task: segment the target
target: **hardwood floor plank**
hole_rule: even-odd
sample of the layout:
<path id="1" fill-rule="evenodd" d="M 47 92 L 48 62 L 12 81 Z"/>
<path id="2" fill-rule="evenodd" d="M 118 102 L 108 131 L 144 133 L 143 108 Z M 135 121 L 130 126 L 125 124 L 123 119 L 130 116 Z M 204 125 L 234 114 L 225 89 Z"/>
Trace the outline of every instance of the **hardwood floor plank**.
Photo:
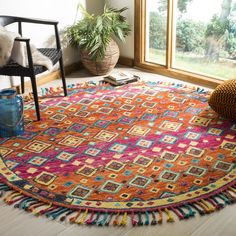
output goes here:
<path id="1" fill-rule="evenodd" d="M 221 235 L 228 236 L 235 236 L 236 234 L 236 205 L 230 205 L 232 206 L 228 206 L 224 209 L 218 212 L 214 213 L 210 219 L 205 223 L 200 226 L 191 236 L 208 236 L 212 235 L 217 236 L 223 236 Z"/>
<path id="2" fill-rule="evenodd" d="M 10 206 L 1 206 L 0 209 L 0 235 L 3 236 L 43 236 L 41 235 L 49 236 L 53 236 L 62 231 L 67 227 L 54 221 L 51 221 L 45 217 L 37 217 L 18 209 L 15 209 Z"/>

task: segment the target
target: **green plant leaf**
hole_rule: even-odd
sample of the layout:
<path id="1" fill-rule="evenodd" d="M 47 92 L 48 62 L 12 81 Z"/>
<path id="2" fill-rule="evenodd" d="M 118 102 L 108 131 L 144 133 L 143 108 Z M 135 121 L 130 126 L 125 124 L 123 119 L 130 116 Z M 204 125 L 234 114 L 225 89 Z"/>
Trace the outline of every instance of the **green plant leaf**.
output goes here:
<path id="1" fill-rule="evenodd" d="M 105 5 L 104 8 L 104 12 L 100 15 L 95 16 L 88 13 L 84 7 L 80 4 L 79 9 L 85 18 L 76 22 L 72 25 L 66 29 L 66 36 L 70 44 L 75 45 L 79 45 L 81 49 L 88 51 L 92 59 L 96 60 L 104 58 L 105 53 L 108 45 L 112 38 L 113 37 L 117 38 L 123 42 L 125 41 L 125 37 L 129 34 L 130 30 L 130 26 L 127 21 L 125 17 L 120 14 L 129 9 L 125 7 L 120 9 L 118 9 L 109 7 Z"/>

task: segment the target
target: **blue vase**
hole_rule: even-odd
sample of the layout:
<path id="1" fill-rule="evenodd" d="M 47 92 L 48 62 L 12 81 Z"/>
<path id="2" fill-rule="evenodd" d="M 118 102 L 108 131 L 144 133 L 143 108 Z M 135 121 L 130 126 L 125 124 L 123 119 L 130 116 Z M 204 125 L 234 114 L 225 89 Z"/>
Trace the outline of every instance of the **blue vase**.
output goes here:
<path id="1" fill-rule="evenodd" d="M 2 89 L 4 90 L 0 90 L 0 137 L 8 137 L 20 135 L 24 133 L 23 109 L 24 105 L 23 104 L 23 100 L 21 96 L 16 95 L 16 90 L 12 89 Z"/>

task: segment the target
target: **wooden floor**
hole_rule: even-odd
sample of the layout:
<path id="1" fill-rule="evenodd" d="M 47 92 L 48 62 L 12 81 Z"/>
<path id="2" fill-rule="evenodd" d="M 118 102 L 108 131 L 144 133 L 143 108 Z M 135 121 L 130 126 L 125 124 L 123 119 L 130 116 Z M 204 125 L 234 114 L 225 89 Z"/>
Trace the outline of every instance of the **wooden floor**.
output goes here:
<path id="1" fill-rule="evenodd" d="M 5 205 L 0 199 L 0 236 L 96 236 L 145 236 L 201 236 L 236 236 L 236 204 L 229 206 L 222 210 L 206 216 L 196 216 L 195 218 L 184 221 L 177 221 L 174 223 L 163 223 L 162 225 L 152 226 L 133 227 L 129 225 L 125 227 L 95 227 L 97 226 L 90 227 L 86 226 L 72 225 L 66 222 L 64 223 L 57 221 L 51 221 L 44 217 L 37 217 L 18 209 L 15 209 L 11 206 Z M 179 83 L 181 82 L 160 76 L 139 71 L 134 69 L 124 68 L 118 68 L 115 70 L 125 70 L 138 75 L 143 79 L 148 80 L 153 80 L 174 81 Z M 68 76 L 67 81 L 68 84 L 73 83 L 77 83 L 81 81 L 96 80 L 100 80 L 102 77 L 91 77 L 86 72 L 82 71 Z M 60 85 L 60 80 L 51 82 L 44 87 L 56 86 Z"/>

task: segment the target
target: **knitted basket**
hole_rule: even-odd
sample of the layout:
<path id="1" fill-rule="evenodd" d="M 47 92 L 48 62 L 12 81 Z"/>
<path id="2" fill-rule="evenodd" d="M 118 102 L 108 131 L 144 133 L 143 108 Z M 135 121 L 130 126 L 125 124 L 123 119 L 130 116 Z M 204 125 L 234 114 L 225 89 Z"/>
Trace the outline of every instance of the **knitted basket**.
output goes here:
<path id="1" fill-rule="evenodd" d="M 232 80 L 230 80 L 225 82 L 217 87 L 213 92 L 210 97 L 208 102 L 212 109 L 223 117 L 231 119 L 236 120 L 236 79 Z"/>
<path id="2" fill-rule="evenodd" d="M 117 44 L 114 40 L 111 40 L 107 48 L 105 53 L 105 57 L 101 60 L 95 60 L 97 61 L 92 60 L 90 56 L 87 51 L 83 50 L 80 51 L 81 60 L 84 66 L 88 71 L 94 75 L 105 75 L 107 74 L 114 68 L 118 61 L 119 57 L 119 48 Z"/>

